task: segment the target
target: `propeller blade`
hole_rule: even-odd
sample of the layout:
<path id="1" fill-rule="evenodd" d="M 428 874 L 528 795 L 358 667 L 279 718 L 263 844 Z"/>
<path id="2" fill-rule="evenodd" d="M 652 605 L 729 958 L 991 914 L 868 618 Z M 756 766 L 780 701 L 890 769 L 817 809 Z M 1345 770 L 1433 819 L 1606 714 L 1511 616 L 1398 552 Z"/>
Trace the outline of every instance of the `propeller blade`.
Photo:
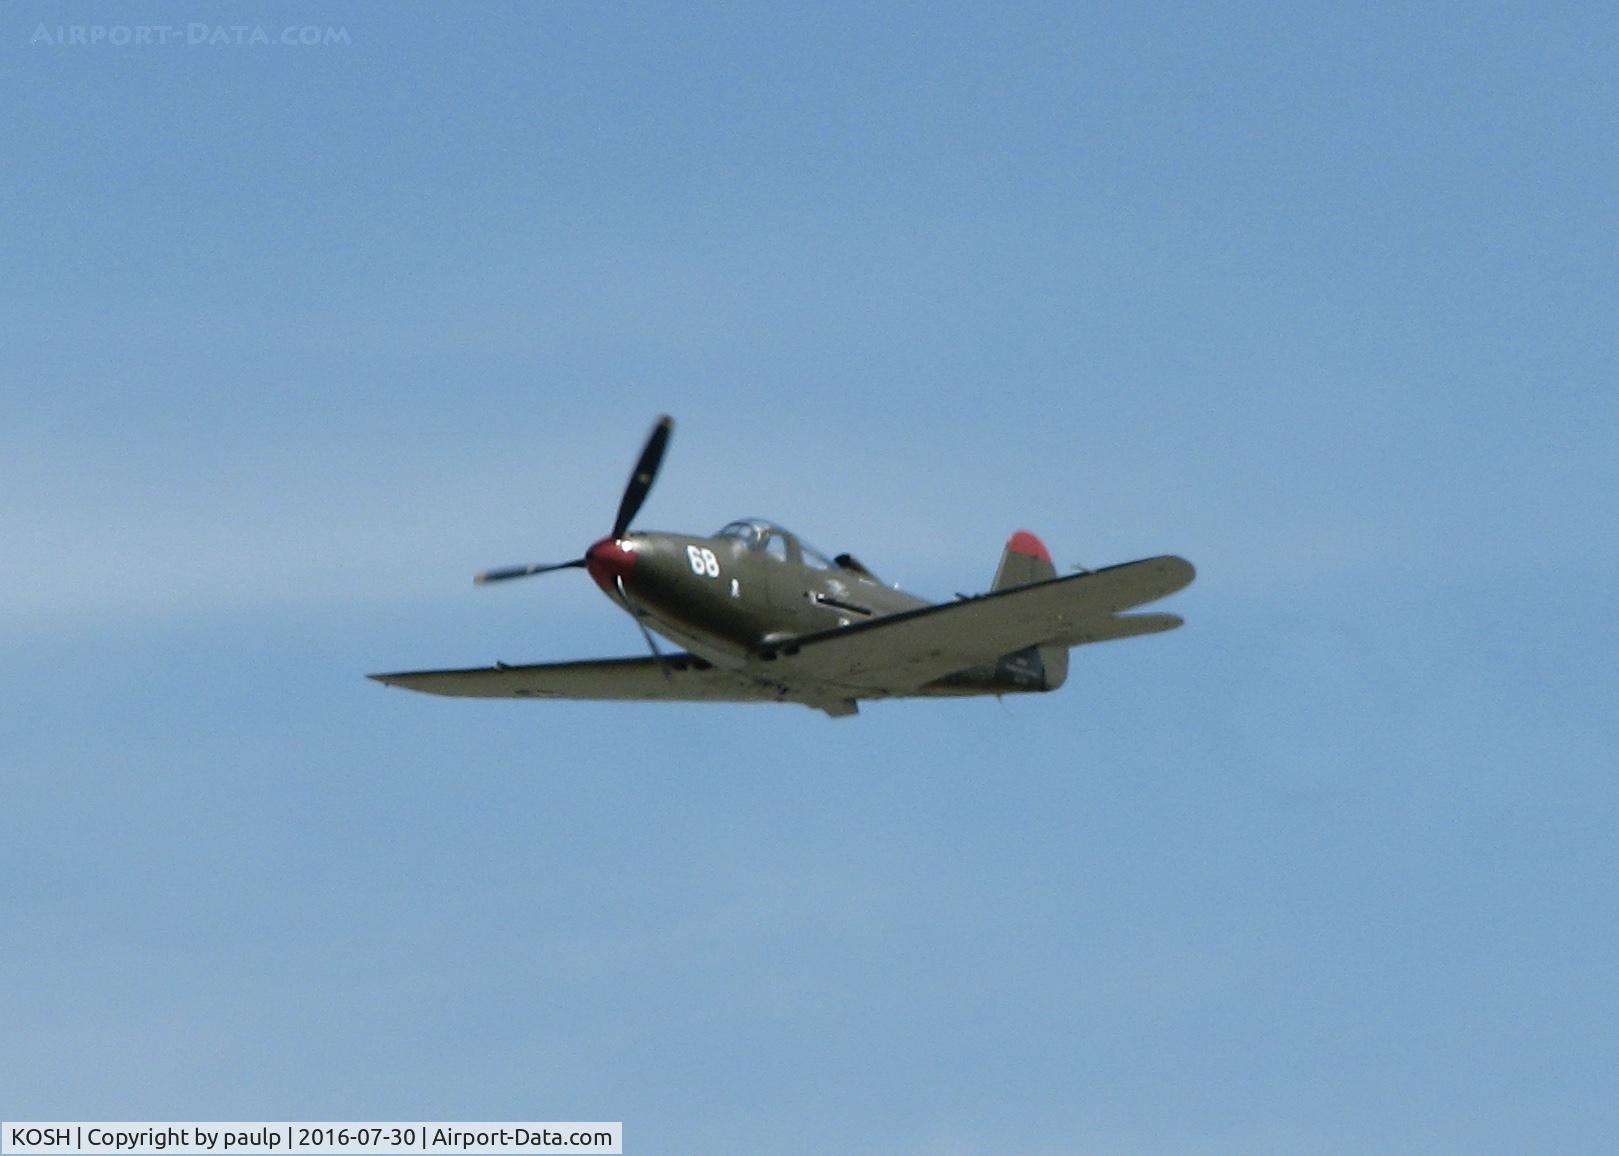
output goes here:
<path id="1" fill-rule="evenodd" d="M 580 558 L 557 564 L 538 564 L 500 568 L 480 573 L 474 577 L 474 583 L 479 585 L 571 568 L 583 568 L 586 564 L 586 559 Z"/>
<path id="2" fill-rule="evenodd" d="M 611 535 L 613 539 L 622 538 L 629 525 L 642 506 L 657 474 L 672 430 L 673 418 L 663 414 L 658 420 L 645 445 L 624 492 Z"/>
<path id="3" fill-rule="evenodd" d="M 654 638 L 642 619 L 642 611 L 629 595 L 625 586 L 622 576 L 616 576 L 615 583 L 620 596 L 631 611 L 636 623 L 652 653 L 661 672 L 667 681 L 672 678 L 667 661 L 655 642 Z"/>

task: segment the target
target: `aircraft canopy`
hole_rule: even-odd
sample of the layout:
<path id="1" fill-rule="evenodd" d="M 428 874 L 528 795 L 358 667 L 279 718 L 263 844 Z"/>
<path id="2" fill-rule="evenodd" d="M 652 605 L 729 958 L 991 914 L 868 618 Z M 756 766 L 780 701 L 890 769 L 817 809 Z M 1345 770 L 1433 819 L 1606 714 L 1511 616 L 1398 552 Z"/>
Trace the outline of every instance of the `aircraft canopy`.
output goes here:
<path id="1" fill-rule="evenodd" d="M 782 559 L 820 569 L 834 569 L 834 565 L 828 558 L 788 530 L 765 519 L 749 518 L 730 522 L 716 533 L 716 537 L 733 539 L 749 550 L 763 553 Z"/>

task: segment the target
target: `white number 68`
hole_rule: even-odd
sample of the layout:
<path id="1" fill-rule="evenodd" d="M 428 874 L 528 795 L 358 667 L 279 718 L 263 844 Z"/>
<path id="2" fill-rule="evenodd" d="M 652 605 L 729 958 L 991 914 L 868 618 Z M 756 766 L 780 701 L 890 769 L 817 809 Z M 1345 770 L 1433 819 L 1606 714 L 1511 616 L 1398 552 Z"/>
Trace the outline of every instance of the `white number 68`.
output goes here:
<path id="1" fill-rule="evenodd" d="M 687 550 L 688 558 L 692 569 L 695 574 L 711 577 L 719 577 L 720 569 L 717 557 L 711 549 L 688 545 Z"/>

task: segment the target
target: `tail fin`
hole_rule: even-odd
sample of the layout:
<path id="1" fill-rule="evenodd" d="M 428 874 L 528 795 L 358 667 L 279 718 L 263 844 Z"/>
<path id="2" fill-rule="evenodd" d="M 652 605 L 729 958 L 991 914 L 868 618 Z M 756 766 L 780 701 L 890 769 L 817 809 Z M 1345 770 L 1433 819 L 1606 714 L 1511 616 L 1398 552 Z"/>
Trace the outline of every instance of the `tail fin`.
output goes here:
<path id="1" fill-rule="evenodd" d="M 1018 530 L 1009 539 L 990 589 L 997 591 L 1044 581 L 1057 576 L 1049 551 L 1037 536 L 1025 530 Z M 1068 666 L 1068 647 L 1056 644 L 1047 644 L 1035 648 L 1044 669 L 1046 689 L 1057 689 L 1066 680 Z"/>
<path id="2" fill-rule="evenodd" d="M 1056 574 L 1049 552 L 1039 538 L 1026 530 L 1019 530 L 1009 539 L 991 588 L 996 591 L 1029 584 L 1053 578 Z"/>

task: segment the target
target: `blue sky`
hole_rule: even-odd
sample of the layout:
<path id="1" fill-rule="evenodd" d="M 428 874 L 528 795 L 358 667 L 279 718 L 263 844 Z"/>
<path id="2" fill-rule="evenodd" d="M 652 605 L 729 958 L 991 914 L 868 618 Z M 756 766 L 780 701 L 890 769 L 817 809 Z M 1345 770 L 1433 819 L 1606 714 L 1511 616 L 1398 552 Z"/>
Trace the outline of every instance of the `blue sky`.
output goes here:
<path id="1" fill-rule="evenodd" d="M 241 7 L 229 23 L 346 28 L 332 47 L 39 44 L 37 27 L 215 21 L 201 9 L 14 2 L 1 15 L 0 338 L 0 785 L 0 1116 L 9 1119 L 622 1119 L 628 1152 L 1600 1152 L 1619 1145 L 1619 847 L 1614 527 L 1619 521 L 1614 18 L 1582 6 L 1506 5 L 1302 14 L 1293 6 L 843 6 Z M 878 705 L 836 723 L 804 709 L 451 702 L 380 689 L 366 671 L 639 653 L 634 625 L 574 573 L 479 591 L 469 576 L 493 564 L 573 556 L 607 528 L 641 438 L 659 411 L 680 423 L 641 527 L 704 531 L 760 513 L 929 597 L 987 586 L 1006 535 L 1027 525 L 1068 565 L 1180 552 L 1200 567 L 1175 634 L 1076 651 L 1069 686 L 1039 699 Z"/>

